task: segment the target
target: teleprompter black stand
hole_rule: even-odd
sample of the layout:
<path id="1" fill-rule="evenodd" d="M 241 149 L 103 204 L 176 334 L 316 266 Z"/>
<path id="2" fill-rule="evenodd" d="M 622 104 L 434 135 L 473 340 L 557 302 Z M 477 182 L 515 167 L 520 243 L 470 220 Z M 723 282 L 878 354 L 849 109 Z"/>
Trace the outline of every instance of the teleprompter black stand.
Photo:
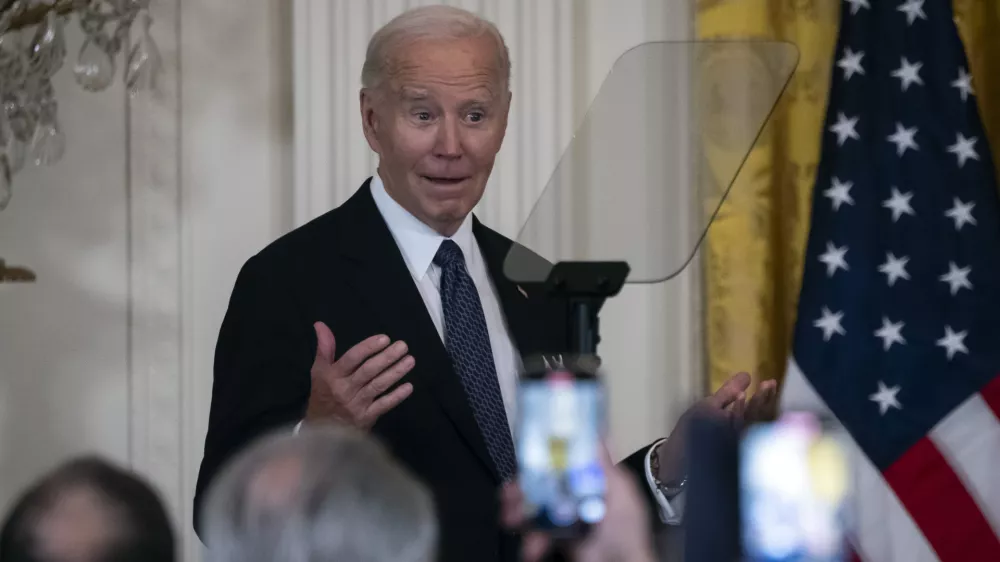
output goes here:
<path id="1" fill-rule="evenodd" d="M 598 313 L 607 298 L 617 295 L 621 290 L 630 271 L 630 266 L 625 262 L 615 261 L 613 262 L 560 262 L 554 265 L 543 285 L 546 292 L 551 296 L 566 299 L 570 304 L 570 311 L 567 321 L 571 336 L 571 348 L 567 352 L 580 355 L 596 355 L 596 347 L 599 340 L 599 330 Z"/>
<path id="2" fill-rule="evenodd" d="M 598 313 L 606 300 L 620 292 L 630 271 L 629 265 L 625 262 L 560 262 L 553 266 L 542 286 L 549 296 L 567 300 L 569 304 L 569 312 L 567 321 L 571 336 L 569 353 L 577 355 L 596 355 L 596 347 L 599 340 L 599 330 Z M 554 549 L 543 558 L 547 562 L 565 562 L 571 559 L 568 553 L 569 544 L 558 540 Z"/>

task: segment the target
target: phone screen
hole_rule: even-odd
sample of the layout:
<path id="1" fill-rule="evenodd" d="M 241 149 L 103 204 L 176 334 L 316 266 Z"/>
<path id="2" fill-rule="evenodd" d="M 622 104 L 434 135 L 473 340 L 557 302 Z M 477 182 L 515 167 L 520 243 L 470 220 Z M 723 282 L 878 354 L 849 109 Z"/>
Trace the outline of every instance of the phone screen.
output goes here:
<path id="1" fill-rule="evenodd" d="M 849 490 L 848 468 L 843 445 L 844 431 L 812 414 L 795 412 L 783 414 L 776 422 L 753 425 L 743 438 L 740 449 L 740 486 L 741 526 L 744 560 L 748 562 L 838 562 L 846 560 L 846 501 Z"/>
<path id="2" fill-rule="evenodd" d="M 589 526 L 601 521 L 605 513 L 605 478 L 600 462 L 602 440 L 605 430 L 605 393 L 603 385 L 594 374 L 574 372 L 557 368 L 524 375 L 519 386 L 518 429 L 517 447 L 520 483 L 524 496 L 526 513 L 532 527 L 546 530 L 557 536 L 580 536 Z"/>

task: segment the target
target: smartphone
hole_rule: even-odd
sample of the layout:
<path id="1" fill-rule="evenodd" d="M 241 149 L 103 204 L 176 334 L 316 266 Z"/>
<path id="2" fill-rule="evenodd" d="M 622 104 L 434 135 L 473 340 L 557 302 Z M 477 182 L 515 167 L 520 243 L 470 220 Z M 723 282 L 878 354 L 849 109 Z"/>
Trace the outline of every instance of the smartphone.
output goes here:
<path id="1" fill-rule="evenodd" d="M 850 491 L 849 470 L 844 444 L 847 433 L 832 420 L 807 412 L 786 412 L 773 422 L 751 426 L 741 441 L 739 483 L 741 528 L 743 560 L 747 562 L 842 562 L 847 560 L 847 499 Z"/>
<path id="2" fill-rule="evenodd" d="M 518 410 L 515 434 L 520 480 L 528 523 L 531 528 L 545 531 L 555 538 L 573 539 L 585 535 L 592 526 L 603 520 L 606 509 L 605 497 L 606 481 L 601 462 L 603 439 L 606 432 L 606 391 L 597 371 L 596 362 L 583 358 L 558 357 L 527 360 L 518 389 Z"/>

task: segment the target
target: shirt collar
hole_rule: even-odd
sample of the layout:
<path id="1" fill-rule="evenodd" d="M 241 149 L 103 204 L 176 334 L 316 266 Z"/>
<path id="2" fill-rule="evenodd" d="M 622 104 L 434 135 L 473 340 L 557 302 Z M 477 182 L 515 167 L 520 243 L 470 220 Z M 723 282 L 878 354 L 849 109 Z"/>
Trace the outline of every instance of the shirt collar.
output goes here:
<path id="1" fill-rule="evenodd" d="M 389 195 L 379 175 L 375 173 L 370 182 L 371 194 L 378 209 L 396 242 L 413 277 L 419 281 L 426 275 L 441 244 L 446 238 L 418 219 L 404 208 Z M 470 212 L 454 235 L 450 237 L 461 249 L 468 264 L 473 247 L 472 217 Z"/>

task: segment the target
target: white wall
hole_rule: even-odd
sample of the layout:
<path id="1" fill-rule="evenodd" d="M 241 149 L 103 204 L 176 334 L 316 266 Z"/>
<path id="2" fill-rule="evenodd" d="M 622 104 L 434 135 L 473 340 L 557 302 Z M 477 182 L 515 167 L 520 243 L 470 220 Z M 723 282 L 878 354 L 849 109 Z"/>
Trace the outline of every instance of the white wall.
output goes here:
<path id="1" fill-rule="evenodd" d="M 182 341 L 182 466 L 183 526 L 186 533 L 187 560 L 194 561 L 201 547 L 191 530 L 191 502 L 202 452 L 211 397 L 213 355 L 219 329 L 236 275 L 245 260 L 292 227 L 292 106 L 291 3 L 287 0 L 202 0 L 191 2 L 177 1 L 182 7 L 181 34 L 183 66 L 180 117 L 182 131 L 179 168 L 183 214 L 181 249 Z"/>
<path id="2" fill-rule="evenodd" d="M 17 193 L 8 210 L 0 214 L 0 254 L 12 264 L 32 266 L 40 278 L 35 285 L 0 286 L 0 508 L 33 478 L 70 455 L 92 451 L 133 466 L 153 481 L 171 508 L 184 541 L 185 560 L 198 561 L 200 548 L 191 530 L 191 501 L 207 423 L 214 342 L 238 268 L 247 257 L 292 226 L 291 141 L 291 7 L 288 0 L 202 1 L 158 0 L 151 3 L 155 22 L 152 31 L 165 62 L 157 92 L 129 101 L 119 83 L 100 95 L 83 92 L 75 84 L 70 70 L 81 39 L 75 20 L 70 26 L 70 55 L 56 82 L 62 122 L 69 138 L 65 159 L 50 169 L 31 169 L 17 177 Z"/>
<path id="3" fill-rule="evenodd" d="M 125 93 L 120 82 L 101 95 L 86 95 L 79 90 L 70 71 L 63 70 L 53 82 L 60 101 L 59 118 L 69 146 L 61 163 L 53 167 L 37 168 L 30 164 L 15 179 L 15 194 L 7 210 L 0 214 L 0 256 L 11 265 L 30 266 L 39 277 L 36 284 L 0 286 L 0 510 L 41 470 L 55 466 L 65 455 L 97 450 L 120 462 L 128 461 L 130 448 L 128 418 L 128 231 Z M 68 49 L 75 54 L 83 40 L 77 26 L 68 26 Z"/>
<path id="4" fill-rule="evenodd" d="M 155 0 L 153 31 L 167 66 L 157 94 L 128 102 L 120 86 L 97 96 L 79 91 L 66 70 L 59 76 L 60 110 L 69 138 L 66 159 L 52 169 L 25 172 L 10 210 L 0 214 L 0 257 L 36 268 L 38 284 L 0 289 L 0 504 L 41 470 L 74 453 L 90 449 L 132 464 L 155 482 L 174 511 L 188 561 L 198 560 L 199 546 L 191 531 L 191 500 L 207 422 L 215 339 L 237 271 L 246 258 L 283 232 L 343 201 L 373 169 L 374 162 L 361 136 L 356 91 L 365 43 L 376 25 L 417 2 L 400 0 L 200 0 Z M 515 74 L 515 106 L 508 137 L 486 197 L 478 212 L 489 225 L 515 235 L 606 73 L 621 52 L 646 40 L 687 38 L 690 18 L 686 0 L 471 0 L 465 3 L 497 21 L 511 45 Z M 663 433 L 701 385 L 696 284 L 684 276 L 666 286 L 630 287 L 604 309 L 602 350 L 611 375 L 615 448 L 621 455 Z"/>

